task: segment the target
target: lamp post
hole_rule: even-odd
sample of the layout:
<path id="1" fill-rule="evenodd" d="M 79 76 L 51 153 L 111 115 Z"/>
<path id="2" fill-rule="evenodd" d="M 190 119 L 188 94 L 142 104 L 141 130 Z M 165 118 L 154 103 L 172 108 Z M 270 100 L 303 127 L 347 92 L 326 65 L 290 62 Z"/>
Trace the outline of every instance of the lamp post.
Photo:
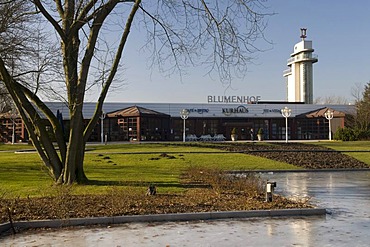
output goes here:
<path id="1" fill-rule="evenodd" d="M 103 110 L 102 113 L 100 117 L 101 121 L 101 144 L 104 144 L 104 120 L 106 116 L 106 115 Z"/>
<path id="2" fill-rule="evenodd" d="M 16 121 L 17 115 L 14 109 L 12 108 L 13 109 L 8 112 L 12 122 L 12 134 L 11 143 L 14 144 L 15 142 L 16 137 L 15 135 Z"/>
<path id="3" fill-rule="evenodd" d="M 15 142 L 15 120 L 13 117 L 12 122 L 12 144 L 16 143 Z"/>
<path id="4" fill-rule="evenodd" d="M 186 120 L 189 116 L 189 111 L 187 109 L 183 109 L 180 111 L 180 115 L 183 120 L 183 142 L 185 142 L 186 135 L 185 131 L 186 133 L 186 124 L 185 122 Z"/>
<path id="5" fill-rule="evenodd" d="M 291 109 L 287 108 L 289 107 L 283 107 L 285 108 L 281 109 L 281 114 L 282 112 L 283 117 L 285 117 L 286 122 L 285 126 L 286 125 L 285 127 L 286 133 L 285 132 L 286 140 L 286 144 L 288 141 L 288 118 L 290 117 L 291 113 Z"/>
<path id="6" fill-rule="evenodd" d="M 325 118 L 329 121 L 329 140 L 332 140 L 331 127 L 331 119 L 333 119 L 333 116 L 334 112 L 332 110 L 328 109 L 324 114 Z"/>

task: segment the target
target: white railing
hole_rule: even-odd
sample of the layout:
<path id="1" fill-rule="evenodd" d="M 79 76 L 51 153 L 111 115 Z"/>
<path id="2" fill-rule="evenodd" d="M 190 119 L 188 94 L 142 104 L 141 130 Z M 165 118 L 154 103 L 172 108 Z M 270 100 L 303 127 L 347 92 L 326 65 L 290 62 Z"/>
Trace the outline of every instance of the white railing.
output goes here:
<path id="1" fill-rule="evenodd" d="M 290 67 L 289 69 L 287 69 L 283 71 L 283 75 L 289 74 L 293 71 L 292 70 Z"/>
<path id="2" fill-rule="evenodd" d="M 300 54 L 296 56 L 292 57 L 287 60 L 287 64 L 289 64 L 297 61 L 310 60 L 318 60 L 318 56 L 316 54 L 308 53 L 310 54 L 303 53 L 305 54 Z"/>

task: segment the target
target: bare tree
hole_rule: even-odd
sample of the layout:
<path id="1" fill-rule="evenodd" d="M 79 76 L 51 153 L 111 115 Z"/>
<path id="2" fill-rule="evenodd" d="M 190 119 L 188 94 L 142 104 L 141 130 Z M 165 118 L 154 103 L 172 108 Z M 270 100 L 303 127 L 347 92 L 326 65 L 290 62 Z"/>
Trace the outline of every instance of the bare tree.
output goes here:
<path id="1" fill-rule="evenodd" d="M 346 98 L 342 96 L 337 96 L 333 95 L 331 96 L 321 97 L 317 97 L 314 102 L 314 104 L 324 104 L 328 105 L 341 104 L 347 104 L 349 103 L 347 99 Z"/>
<path id="2" fill-rule="evenodd" d="M 356 104 L 358 102 L 361 101 L 363 95 L 364 89 L 364 87 L 362 83 L 355 83 L 355 84 L 351 89 L 351 94 L 355 101 Z"/>
<path id="3" fill-rule="evenodd" d="M 109 89 L 114 82 L 134 20 L 136 24 L 147 31 L 147 44 L 152 52 L 152 64 L 158 66 L 161 71 L 171 74 L 175 72 L 182 73 L 187 67 L 201 64 L 207 66 L 209 73 L 216 71 L 223 82 L 230 83 L 233 75 L 243 75 L 246 71 L 248 63 L 253 58 L 252 54 L 260 50 L 254 46 L 254 41 L 263 37 L 265 10 L 264 1 L 252 0 L 231 0 L 223 1 L 185 0 L 181 1 L 163 0 L 153 1 L 129 0 L 108 0 L 104 1 L 86 0 L 60 0 L 48 1 L 32 0 L 35 10 L 45 18 L 55 32 L 60 43 L 60 59 L 63 65 L 63 79 L 66 102 L 69 108 L 70 128 L 68 143 L 64 141 L 61 125 L 56 117 L 39 97 L 40 89 L 49 86 L 32 80 L 38 79 L 29 77 L 26 85 L 10 73 L 11 69 L 2 53 L 0 59 L 0 79 L 4 82 L 20 113 L 36 149 L 55 180 L 64 184 L 70 184 L 76 181 L 82 183 L 87 180 L 83 167 L 85 147 L 87 141 L 101 114 L 103 104 Z M 107 68 L 107 61 L 102 54 L 107 41 L 106 36 L 114 25 L 120 33 L 119 42 L 110 46 L 108 52 L 111 58 L 109 70 L 100 71 L 102 82 L 101 92 L 97 100 L 94 116 L 84 125 L 83 106 L 86 91 L 97 78 L 89 78 L 97 71 L 95 65 L 104 62 L 103 68 Z M 58 144 L 59 155 L 46 132 L 40 113 L 41 111 L 51 124 Z M 36 70 L 42 75 L 48 70 L 41 71 L 39 65 Z M 11 1 L 27 5 L 26 1 Z M 18 28 L 22 28 L 23 21 Z"/>

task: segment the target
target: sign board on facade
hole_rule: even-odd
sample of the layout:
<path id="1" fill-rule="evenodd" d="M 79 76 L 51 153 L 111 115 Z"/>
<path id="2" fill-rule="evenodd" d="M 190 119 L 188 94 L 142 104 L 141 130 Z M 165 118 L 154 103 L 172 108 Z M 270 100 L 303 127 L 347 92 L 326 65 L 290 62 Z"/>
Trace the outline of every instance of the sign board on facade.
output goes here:
<path id="1" fill-rule="evenodd" d="M 261 100 L 261 96 L 216 96 L 208 95 L 207 98 L 208 103 L 231 103 L 250 104 L 256 104 Z"/>
<path id="2" fill-rule="evenodd" d="M 222 113 L 227 116 L 231 115 L 232 114 L 239 114 L 237 113 L 245 114 L 249 112 L 248 108 L 245 107 L 241 105 L 241 106 L 236 107 L 232 108 L 222 108 Z"/>

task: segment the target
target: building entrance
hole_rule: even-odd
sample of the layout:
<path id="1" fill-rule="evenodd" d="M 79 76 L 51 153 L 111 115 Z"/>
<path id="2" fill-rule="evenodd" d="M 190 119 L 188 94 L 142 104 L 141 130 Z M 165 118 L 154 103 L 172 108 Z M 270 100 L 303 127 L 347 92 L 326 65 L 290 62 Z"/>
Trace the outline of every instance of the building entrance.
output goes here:
<path id="1" fill-rule="evenodd" d="M 237 139 L 240 140 L 251 140 L 251 136 L 250 133 L 252 128 L 253 130 L 253 123 L 251 122 L 226 122 L 224 123 L 225 127 L 226 137 L 227 138 L 229 139 L 232 133 L 232 132 L 234 128 L 237 136 L 238 136 Z"/>

